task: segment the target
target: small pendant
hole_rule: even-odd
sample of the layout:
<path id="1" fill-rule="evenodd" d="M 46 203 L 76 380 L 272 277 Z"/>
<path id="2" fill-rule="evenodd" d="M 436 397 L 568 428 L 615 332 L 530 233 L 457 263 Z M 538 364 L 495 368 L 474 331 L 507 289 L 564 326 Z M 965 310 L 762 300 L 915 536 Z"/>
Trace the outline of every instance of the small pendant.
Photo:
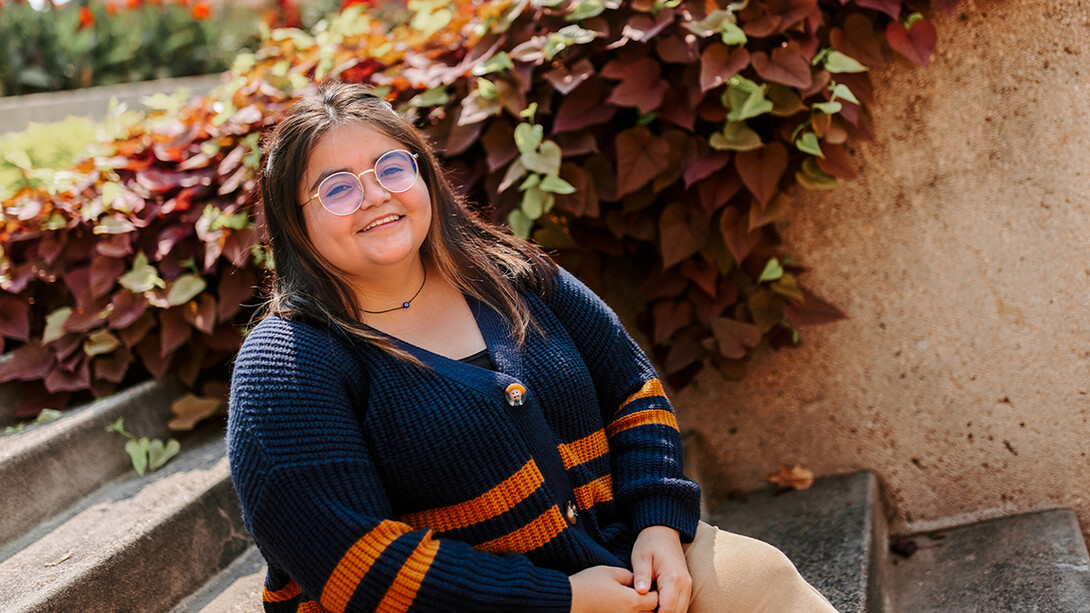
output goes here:
<path id="1" fill-rule="evenodd" d="M 404 304 L 403 302 L 402 308 L 408 309 L 410 307 L 410 303 L 409 302 L 405 302 Z"/>

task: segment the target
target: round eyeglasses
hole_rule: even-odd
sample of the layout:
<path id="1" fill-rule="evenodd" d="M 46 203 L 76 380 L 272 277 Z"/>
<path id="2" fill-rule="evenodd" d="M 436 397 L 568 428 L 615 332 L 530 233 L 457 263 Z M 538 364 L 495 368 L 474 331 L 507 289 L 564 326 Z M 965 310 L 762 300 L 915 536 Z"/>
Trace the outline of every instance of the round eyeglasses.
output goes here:
<path id="1" fill-rule="evenodd" d="M 375 163 L 374 167 L 357 174 L 346 171 L 336 172 L 323 179 L 319 185 L 316 193 L 300 206 L 304 206 L 317 198 L 326 210 L 335 215 L 342 216 L 352 214 L 361 207 L 365 196 L 365 190 L 362 180 L 363 175 L 373 172 L 378 183 L 382 188 L 392 193 L 402 193 L 413 187 L 419 175 L 417 161 L 417 155 L 405 150 L 392 150 L 382 155 Z"/>

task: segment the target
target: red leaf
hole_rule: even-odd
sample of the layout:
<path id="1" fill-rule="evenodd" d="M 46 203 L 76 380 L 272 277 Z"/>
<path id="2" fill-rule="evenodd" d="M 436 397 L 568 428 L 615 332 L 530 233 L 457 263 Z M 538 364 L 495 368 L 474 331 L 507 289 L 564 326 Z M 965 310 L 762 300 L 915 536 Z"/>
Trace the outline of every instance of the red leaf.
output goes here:
<path id="1" fill-rule="evenodd" d="M 937 41 L 937 34 L 933 25 L 925 19 L 921 18 L 914 23 L 909 31 L 900 22 L 891 22 L 886 30 L 887 40 L 891 48 L 923 68 L 928 66 L 930 57 Z"/>
<path id="2" fill-rule="evenodd" d="M 725 171 L 715 173 L 697 185 L 700 198 L 701 208 L 706 218 L 710 220 L 716 211 L 728 202 L 743 186 L 734 169 L 728 167 Z"/>
<path id="3" fill-rule="evenodd" d="M 771 57 L 763 52 L 756 52 L 751 55 L 752 64 L 757 73 L 766 80 L 781 83 L 788 86 L 803 89 L 809 87 L 812 82 L 810 62 L 804 57 L 797 43 L 792 42 L 778 47 L 772 50 Z"/>
<path id="4" fill-rule="evenodd" d="M 23 341 L 29 340 L 30 323 L 29 318 L 29 308 L 26 302 L 12 295 L 0 296 L 0 336 Z"/>
<path id="5" fill-rule="evenodd" d="M 553 133 L 571 130 L 578 130 L 607 121 L 615 114 L 616 108 L 609 104 L 605 104 L 606 88 L 601 79 L 591 78 L 569 95 L 565 97 L 559 106 L 553 126 Z"/>
<path id="6" fill-rule="evenodd" d="M 719 279 L 717 286 L 716 296 L 714 299 L 700 292 L 690 293 L 689 298 L 693 302 L 698 318 L 705 326 L 709 326 L 714 319 L 720 316 L 727 307 L 734 304 L 738 297 L 738 290 L 734 283 L 727 279 Z"/>
<path id="7" fill-rule="evenodd" d="M 695 158 L 687 164 L 684 173 L 684 182 L 686 188 L 723 168 L 730 162 L 731 156 L 730 152 L 712 150 L 706 146 L 701 146 Z"/>
<path id="8" fill-rule="evenodd" d="M 142 295 L 135 294 L 126 290 L 123 290 L 113 296 L 111 300 L 112 310 L 109 316 L 109 327 L 115 329 L 122 329 L 128 327 L 144 313 L 147 307 L 147 302 Z"/>
<path id="9" fill-rule="evenodd" d="M 797 327 L 820 325 L 847 319 L 847 315 L 834 306 L 818 298 L 805 289 L 800 288 L 804 298 L 801 303 L 790 303 L 784 307 L 784 316 L 793 325 Z"/>
<path id="10" fill-rule="evenodd" d="M 760 330 L 754 325 L 727 318 L 718 318 L 711 322 L 712 331 L 719 345 L 720 353 L 727 358 L 736 359 L 741 359 L 745 357 L 747 348 L 757 347 L 762 337 Z"/>
<path id="11" fill-rule="evenodd" d="M 668 26 L 674 22 L 675 14 L 673 10 L 668 7 L 657 12 L 653 18 L 647 15 L 636 15 L 630 18 L 621 33 L 624 37 L 641 42 L 645 42 L 652 39 Z"/>
<path id="12" fill-rule="evenodd" d="M 668 274 L 660 269 L 648 274 L 638 293 L 642 298 L 649 301 L 661 298 L 671 298 L 680 296 L 689 286 L 689 282 L 683 277 L 676 274 L 672 271 Z"/>
<path id="13" fill-rule="evenodd" d="M 687 301 L 662 300 L 655 303 L 650 310 L 654 324 L 652 337 L 655 344 L 661 344 L 671 337 L 677 331 L 693 322 L 694 318 L 692 304 Z"/>
<path id="14" fill-rule="evenodd" d="M 129 349 L 125 347 L 120 347 L 109 354 L 97 357 L 93 361 L 93 369 L 95 379 L 100 379 L 116 383 L 121 383 L 125 374 L 135 358 Z"/>
<path id="15" fill-rule="evenodd" d="M 498 169 L 504 167 L 519 154 L 518 150 L 514 140 L 512 127 L 507 121 L 494 121 L 480 138 L 485 150 L 488 167 L 490 172 L 494 172 Z"/>
<path id="16" fill-rule="evenodd" d="M 696 259 L 689 259 L 682 263 L 680 270 L 683 275 L 693 281 L 709 296 L 713 298 L 716 296 L 716 286 L 718 278 L 718 273 L 715 267 L 703 259 Z"/>
<path id="17" fill-rule="evenodd" d="M 759 230 L 749 231 L 747 220 L 735 205 L 725 210 L 720 220 L 720 229 L 728 248 L 737 263 L 741 263 L 750 253 L 760 240 L 761 234 Z"/>
<path id="18" fill-rule="evenodd" d="M 104 256 L 116 258 L 123 258 L 133 253 L 133 248 L 132 244 L 135 234 L 129 233 L 124 234 L 110 235 L 100 239 L 95 246 L 97 252 Z"/>
<path id="19" fill-rule="evenodd" d="M 216 302 L 214 298 L 207 294 L 201 294 L 197 300 L 191 301 L 182 307 L 185 320 L 192 326 L 205 334 L 212 334 L 216 321 Z"/>
<path id="20" fill-rule="evenodd" d="M 86 390 L 90 387 L 90 360 L 88 356 L 78 353 L 78 359 L 73 368 L 69 370 L 59 367 L 52 370 L 43 381 L 46 389 L 49 393 Z"/>
<path id="21" fill-rule="evenodd" d="M 76 299 L 77 305 L 84 309 L 88 308 L 93 300 L 91 293 L 91 274 L 90 267 L 87 266 L 69 271 L 63 276 L 65 285 Z"/>
<path id="22" fill-rule="evenodd" d="M 597 218 L 600 214 L 599 200 L 595 183 L 592 177 L 576 163 L 567 162 L 562 165 L 560 176 L 574 187 L 575 191 L 570 194 L 556 195 L 556 205 L 559 209 L 580 217 Z"/>
<path id="23" fill-rule="evenodd" d="M 671 147 L 667 141 L 652 134 L 646 127 L 636 127 L 621 132 L 616 139 L 618 192 L 619 198 L 640 188 L 669 167 Z"/>
<path id="24" fill-rule="evenodd" d="M 656 50 L 658 55 L 664 63 L 669 63 L 688 64 L 698 59 L 694 46 L 688 43 L 681 37 L 674 35 L 668 35 L 656 38 Z"/>
<path id="25" fill-rule="evenodd" d="M 712 43 L 704 51 L 701 56 L 701 68 L 700 79 L 701 91 L 705 92 L 722 84 L 749 65 L 751 57 L 748 51 L 741 47 L 731 50 L 727 46 L 720 43 Z"/>
<path id="26" fill-rule="evenodd" d="M 237 269 L 226 271 L 222 274 L 217 292 L 218 296 L 217 321 L 221 322 L 230 319 L 242 308 L 242 303 L 252 298 L 255 293 L 255 279 L 253 273 L 247 269 Z"/>
<path id="27" fill-rule="evenodd" d="M 192 335 L 192 329 L 185 320 L 182 310 L 185 307 L 175 307 L 163 311 L 159 314 L 161 338 L 160 356 L 165 358 L 187 342 Z"/>
<path id="28" fill-rule="evenodd" d="M 676 373 L 693 364 L 703 359 L 705 352 L 700 342 L 693 335 L 682 335 L 682 338 L 676 340 L 672 343 L 665 362 L 665 372 L 669 375 Z"/>
<path id="29" fill-rule="evenodd" d="M 825 172 L 839 178 L 850 179 L 854 178 L 857 174 L 852 165 L 850 157 L 844 147 L 840 145 L 823 144 L 822 150 L 825 155 L 825 159 L 817 158 L 816 161 L 817 165 Z"/>
<path id="30" fill-rule="evenodd" d="M 77 307 L 64 323 L 64 330 L 71 332 L 83 333 L 106 324 L 107 320 L 107 316 L 102 313 L 109 306 L 109 301 L 104 297 L 97 300 L 87 307 Z"/>
<path id="31" fill-rule="evenodd" d="M 160 340 L 157 334 L 147 336 L 137 347 L 136 350 L 148 372 L 157 380 L 162 380 L 170 366 L 174 354 L 170 354 L 165 357 L 160 355 Z"/>
<path id="32" fill-rule="evenodd" d="M 46 391 L 40 380 L 23 384 L 23 394 L 13 413 L 13 417 L 17 419 L 33 419 L 45 408 L 62 410 L 68 407 L 71 392 L 50 393 Z"/>
<path id="33" fill-rule="evenodd" d="M 126 346 L 131 348 L 145 339 L 151 329 L 155 328 L 156 322 L 155 317 L 149 312 L 143 312 L 133 324 L 126 328 L 118 330 L 118 335 L 122 341 Z"/>
<path id="34" fill-rule="evenodd" d="M 90 284 L 91 296 L 96 299 L 106 295 L 113 289 L 118 279 L 125 271 L 125 263 L 118 259 L 109 257 L 99 256 L 93 258 L 90 269 Z"/>
<path id="35" fill-rule="evenodd" d="M 462 153 L 478 141 L 484 125 L 483 120 L 464 125 L 459 122 L 464 107 L 458 106 L 453 113 L 450 131 L 442 148 L 445 156 L 454 156 Z"/>
<path id="36" fill-rule="evenodd" d="M 781 192 L 774 197 L 772 201 L 763 210 L 761 207 L 751 206 L 749 212 L 749 218 L 748 227 L 751 231 L 756 230 L 764 226 L 778 221 L 786 216 L 790 212 L 791 198 L 784 193 Z"/>
<path id="37" fill-rule="evenodd" d="M 689 207 L 680 203 L 672 203 L 665 208 L 659 220 L 660 250 L 663 256 L 662 267 L 669 268 L 681 262 L 704 247 L 708 237 L 708 226 L 706 222 L 693 216 Z"/>
<path id="38" fill-rule="evenodd" d="M 561 63 L 544 75 L 545 77 L 554 87 L 560 94 L 565 96 L 569 94 L 574 90 L 584 81 L 594 74 L 594 68 L 590 61 L 584 58 L 570 68 Z"/>
<path id="39" fill-rule="evenodd" d="M 895 20 L 898 18 L 902 7 L 903 0 L 855 0 L 855 4 L 862 7 L 875 9 L 885 13 Z"/>
<path id="40" fill-rule="evenodd" d="M 205 343 L 210 349 L 231 354 L 236 353 L 241 345 L 242 337 L 237 327 L 229 324 L 221 324 L 215 329 L 214 334 L 203 338 Z"/>
<path id="41" fill-rule="evenodd" d="M 874 29 L 871 20 L 861 13 L 853 13 L 845 19 L 843 29 L 835 28 L 830 31 L 830 41 L 833 48 L 857 60 L 868 67 L 877 67 L 883 64 L 882 53 L 877 34 Z M 838 74 L 838 81 L 842 80 L 844 74 Z M 852 90 L 858 96 L 860 92 Z"/>
<path id="42" fill-rule="evenodd" d="M 628 107 L 637 107 L 641 113 L 646 113 L 659 107 L 666 92 L 669 88 L 669 84 L 661 78 L 661 65 L 653 59 L 644 57 L 628 65 L 621 83 L 616 86 L 607 100 L 607 103 Z M 607 74 L 605 69 L 602 74 Z"/>
<path id="43" fill-rule="evenodd" d="M 940 10 L 947 15 L 951 15 L 958 4 L 959 0 L 933 0 L 932 6 Z"/>
<path id="44" fill-rule="evenodd" d="M 55 358 L 53 353 L 41 345 L 35 342 L 30 342 L 10 352 L 8 360 L 0 363 L 0 383 L 16 380 L 21 380 L 25 381 L 41 379 L 47 375 L 54 364 Z"/>
<path id="45" fill-rule="evenodd" d="M 749 190 L 764 208 L 778 190 L 778 182 L 787 168 L 788 154 L 785 147 L 780 142 L 773 142 L 762 148 L 751 151 L 737 153 L 735 157 L 735 167 L 739 176 Z"/>

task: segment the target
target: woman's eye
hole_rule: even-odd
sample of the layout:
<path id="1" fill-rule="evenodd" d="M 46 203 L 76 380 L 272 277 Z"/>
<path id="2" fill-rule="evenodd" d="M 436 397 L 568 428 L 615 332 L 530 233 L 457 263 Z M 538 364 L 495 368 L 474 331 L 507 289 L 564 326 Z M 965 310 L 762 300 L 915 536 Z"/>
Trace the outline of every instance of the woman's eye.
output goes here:
<path id="1" fill-rule="evenodd" d="M 343 184 L 339 184 L 331 187 L 326 193 L 326 197 L 333 197 L 341 194 L 351 189 L 351 187 Z"/>
<path id="2" fill-rule="evenodd" d="M 381 174 L 384 177 L 392 177 L 404 172 L 405 169 L 401 167 L 389 167 L 382 169 Z"/>

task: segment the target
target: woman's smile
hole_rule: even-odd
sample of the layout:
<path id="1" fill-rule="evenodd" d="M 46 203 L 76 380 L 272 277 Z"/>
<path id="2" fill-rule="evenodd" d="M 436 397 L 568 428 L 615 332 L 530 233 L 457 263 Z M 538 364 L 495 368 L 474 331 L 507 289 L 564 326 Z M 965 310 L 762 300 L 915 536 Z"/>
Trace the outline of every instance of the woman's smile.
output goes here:
<path id="1" fill-rule="evenodd" d="M 360 231 L 363 232 L 367 232 L 374 229 L 388 226 L 388 225 L 401 219 L 400 215 L 391 214 L 383 217 L 372 222 Z"/>

